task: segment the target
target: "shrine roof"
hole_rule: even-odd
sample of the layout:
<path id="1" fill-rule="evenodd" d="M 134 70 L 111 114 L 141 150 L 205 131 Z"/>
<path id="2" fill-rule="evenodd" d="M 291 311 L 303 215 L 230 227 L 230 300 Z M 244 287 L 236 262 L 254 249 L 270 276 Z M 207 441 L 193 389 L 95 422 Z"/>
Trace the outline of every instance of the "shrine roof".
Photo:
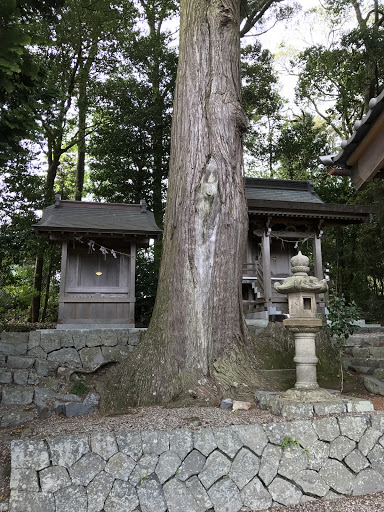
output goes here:
<path id="1" fill-rule="evenodd" d="M 379 120 L 384 114 L 384 91 L 382 91 L 380 95 L 375 98 L 372 98 L 369 102 L 370 109 L 368 111 L 360 120 L 356 121 L 354 128 L 355 129 L 350 138 L 341 142 L 341 151 L 336 154 L 320 156 L 321 162 L 326 166 L 334 166 L 338 168 L 350 168 L 349 159 L 364 139 L 369 137 L 372 129 Z"/>
<path id="2" fill-rule="evenodd" d="M 250 217 L 262 219 L 275 219 L 283 217 L 293 219 L 301 219 L 316 220 L 336 225 L 358 224 L 370 222 L 375 209 L 368 206 L 324 203 L 318 195 L 314 192 L 312 183 L 308 181 L 266 179 L 252 178 L 245 178 L 245 186 L 248 210 Z"/>
<path id="3" fill-rule="evenodd" d="M 245 191 L 247 200 L 260 200 L 297 202 L 302 203 L 323 203 L 320 197 L 315 193 L 312 182 L 308 181 L 274 179 L 258 178 L 245 178 Z"/>
<path id="4" fill-rule="evenodd" d="M 47 232 L 58 232 L 65 233 L 69 232 L 82 233 L 84 232 L 106 234 L 110 233 L 143 235 L 149 237 L 156 238 L 160 236 L 162 232 L 157 226 L 154 217 L 153 212 L 147 210 L 145 204 L 127 204 L 75 201 L 63 201 L 56 195 L 56 203 L 46 208 L 40 221 L 34 225 L 35 230 L 40 233 Z"/>

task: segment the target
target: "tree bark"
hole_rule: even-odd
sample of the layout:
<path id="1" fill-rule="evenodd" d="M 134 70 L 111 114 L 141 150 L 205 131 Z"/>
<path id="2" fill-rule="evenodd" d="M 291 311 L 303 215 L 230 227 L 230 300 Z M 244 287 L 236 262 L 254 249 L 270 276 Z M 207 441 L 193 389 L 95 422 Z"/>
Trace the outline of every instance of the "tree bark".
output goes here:
<path id="1" fill-rule="evenodd" d="M 180 53 L 173 116 L 171 153 L 163 251 L 155 309 L 146 335 L 136 352 L 104 382 L 110 399 L 104 404 L 105 410 L 121 410 L 128 406 L 177 401 L 190 394 L 209 400 L 230 387 L 235 380 L 248 385 L 253 377 L 247 346 L 246 328 L 242 312 L 241 279 L 242 263 L 248 222 L 242 172 L 242 136 L 248 122 L 240 103 L 240 43 L 239 38 L 240 0 L 181 0 Z"/>

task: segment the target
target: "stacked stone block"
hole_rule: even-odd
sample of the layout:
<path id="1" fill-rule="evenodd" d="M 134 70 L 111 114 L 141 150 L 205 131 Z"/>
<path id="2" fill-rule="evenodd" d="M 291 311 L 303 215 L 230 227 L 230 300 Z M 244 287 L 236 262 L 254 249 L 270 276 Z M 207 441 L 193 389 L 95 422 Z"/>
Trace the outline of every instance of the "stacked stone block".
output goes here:
<path id="1" fill-rule="evenodd" d="M 346 347 L 344 361 L 345 367 L 362 375 L 363 382 L 367 389 L 373 393 L 384 395 L 384 328 L 362 328 L 355 334 L 346 340 Z"/>
<path id="2" fill-rule="evenodd" d="M 13 441 L 11 451 L 12 462 L 10 512 L 66 512 L 72 509 L 81 512 L 185 512 L 263 510 L 275 505 L 292 505 L 318 499 L 332 499 L 346 495 L 361 495 L 384 490 L 384 416 L 379 414 L 342 416 L 263 425 L 249 425 L 189 430 L 161 431 L 137 433 L 132 431 L 71 436 L 40 441 Z"/>
<path id="3" fill-rule="evenodd" d="M 95 394 L 91 394 L 83 401 L 77 396 L 60 394 L 60 384 L 55 378 L 58 372 L 65 376 L 70 370 L 92 370 L 105 361 L 120 361 L 129 355 L 139 343 L 143 329 L 71 330 L 65 331 L 47 330 L 33 331 L 29 333 L 7 332 L 0 332 L 0 427 L 7 427 L 27 423 L 38 417 L 48 417 L 52 411 L 70 416 L 92 412 L 98 404 Z"/>

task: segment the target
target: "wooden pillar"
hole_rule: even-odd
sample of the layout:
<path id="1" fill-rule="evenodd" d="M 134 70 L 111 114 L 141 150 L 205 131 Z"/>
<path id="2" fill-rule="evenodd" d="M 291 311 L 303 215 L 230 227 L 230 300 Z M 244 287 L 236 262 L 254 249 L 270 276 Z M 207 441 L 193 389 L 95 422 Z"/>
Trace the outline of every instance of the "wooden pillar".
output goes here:
<path id="1" fill-rule="evenodd" d="M 130 256 L 131 254 L 130 263 L 130 282 L 129 287 L 130 291 L 129 295 L 132 301 L 130 304 L 130 326 L 135 327 L 135 278 L 136 256 L 136 243 L 132 241 L 131 245 Z"/>
<path id="2" fill-rule="evenodd" d="M 264 232 L 262 237 L 263 251 L 263 276 L 264 294 L 265 306 L 268 311 L 271 305 L 272 307 L 272 296 L 271 273 L 271 267 L 270 244 L 270 235 Z"/>
<path id="3" fill-rule="evenodd" d="M 58 319 L 58 324 L 63 324 L 64 312 L 65 303 L 64 301 L 66 285 L 67 262 L 68 248 L 68 242 L 64 241 L 62 244 L 61 265 L 60 286 L 59 298 Z"/>
<path id="4" fill-rule="evenodd" d="M 323 271 L 322 258 L 321 244 L 321 240 L 322 239 L 317 236 L 315 236 L 313 240 L 313 246 L 314 268 L 314 274 L 316 278 L 320 280 L 324 279 Z"/>

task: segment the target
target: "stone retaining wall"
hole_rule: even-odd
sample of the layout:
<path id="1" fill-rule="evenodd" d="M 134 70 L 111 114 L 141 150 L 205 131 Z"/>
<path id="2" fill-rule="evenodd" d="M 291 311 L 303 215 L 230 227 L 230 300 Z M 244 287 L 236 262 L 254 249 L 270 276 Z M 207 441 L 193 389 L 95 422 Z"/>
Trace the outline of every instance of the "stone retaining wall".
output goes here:
<path id="1" fill-rule="evenodd" d="M 360 330 L 355 334 L 347 339 L 346 343 L 344 359 L 344 365 L 346 369 L 355 371 L 362 376 L 362 380 L 366 388 L 373 393 L 384 395 L 384 329 L 380 328 L 367 328 Z"/>
<path id="2" fill-rule="evenodd" d="M 344 495 L 361 495 L 384 490 L 384 416 L 380 414 L 342 416 L 263 425 L 248 425 L 190 430 L 159 431 L 138 433 L 132 431 L 73 436 L 44 440 L 18 440 L 12 442 L 11 453 L 12 462 L 10 512 L 198 512 L 210 511 L 223 512 L 237 512 L 241 510 L 262 510 L 274 505 L 292 505 L 316 499 L 334 499 Z"/>
<path id="3" fill-rule="evenodd" d="M 116 330 L 111 329 L 107 330 L 69 330 L 65 331 L 47 330 L 32 331 L 28 333 L 10 332 L 0 332 L 0 384 L 34 385 L 39 376 L 44 377 L 54 372 L 60 367 L 91 369 L 108 360 L 115 360 L 119 361 L 128 355 L 139 343 L 141 332 L 146 329 L 132 329 Z"/>

